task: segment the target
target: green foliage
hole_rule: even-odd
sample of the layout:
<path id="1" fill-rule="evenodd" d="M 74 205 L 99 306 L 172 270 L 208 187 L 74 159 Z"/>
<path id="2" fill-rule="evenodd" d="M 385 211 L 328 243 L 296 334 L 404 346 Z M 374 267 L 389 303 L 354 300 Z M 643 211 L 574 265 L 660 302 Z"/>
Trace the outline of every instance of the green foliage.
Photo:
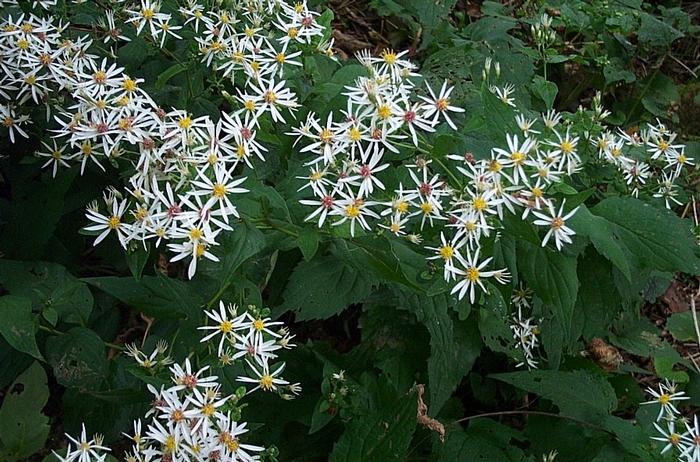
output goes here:
<path id="1" fill-rule="evenodd" d="M 47 385 L 47 376 L 39 362 L 34 362 L 27 370 L 22 373 L 8 389 L 0 409 L 0 454 L 4 460 L 11 462 L 24 460 L 43 448 L 50 431 L 49 418 L 41 412 L 49 398 L 49 389 Z"/>

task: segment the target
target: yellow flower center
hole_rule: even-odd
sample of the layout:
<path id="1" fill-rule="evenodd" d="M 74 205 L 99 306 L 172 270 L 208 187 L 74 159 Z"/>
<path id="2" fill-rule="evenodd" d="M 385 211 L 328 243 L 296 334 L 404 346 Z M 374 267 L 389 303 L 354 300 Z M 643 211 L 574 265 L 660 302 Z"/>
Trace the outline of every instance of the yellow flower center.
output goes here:
<path id="1" fill-rule="evenodd" d="M 142 10 L 142 17 L 147 20 L 151 20 L 154 18 L 155 14 L 154 10 L 150 8 L 146 8 Z"/>
<path id="2" fill-rule="evenodd" d="M 203 407 L 201 409 L 202 414 L 207 417 L 211 417 L 215 412 L 215 408 L 213 404 L 212 403 L 208 403 Z"/>
<path id="3" fill-rule="evenodd" d="M 192 124 L 192 119 L 188 116 L 187 116 L 180 118 L 178 121 L 178 125 L 182 130 L 190 128 Z"/>
<path id="4" fill-rule="evenodd" d="M 226 186 L 220 183 L 216 183 L 213 187 L 212 195 L 220 199 L 226 196 L 227 190 L 226 191 Z"/>
<path id="5" fill-rule="evenodd" d="M 534 187 L 532 190 L 532 193 L 534 197 L 539 198 L 543 197 L 543 193 L 542 189 L 538 187 Z"/>
<path id="6" fill-rule="evenodd" d="M 409 206 L 408 202 L 402 200 L 398 202 L 395 206 L 396 211 L 400 214 L 405 214 L 408 210 Z"/>
<path id="7" fill-rule="evenodd" d="M 392 50 L 386 49 L 382 51 L 381 56 L 384 61 L 388 64 L 391 65 L 395 64 L 397 60 L 397 56 L 395 52 Z"/>
<path id="8" fill-rule="evenodd" d="M 244 106 L 246 110 L 253 112 L 256 108 L 255 102 L 252 100 L 247 100 L 244 102 Z"/>
<path id="9" fill-rule="evenodd" d="M 487 208 L 487 202 L 483 197 L 479 196 L 478 196 L 473 199 L 473 208 L 478 212 L 480 212 Z"/>
<path id="10" fill-rule="evenodd" d="M 261 389 L 266 390 L 264 391 L 269 391 L 272 389 L 273 383 L 273 377 L 268 374 L 266 374 L 261 377 L 259 381 Z"/>
<path id="11" fill-rule="evenodd" d="M 388 119 L 392 116 L 392 112 L 390 107 L 388 105 L 384 104 L 380 105 L 377 111 L 379 117 L 384 120 Z"/>
<path id="12" fill-rule="evenodd" d="M 253 327 L 258 331 L 262 331 L 265 327 L 264 321 L 261 319 L 256 319 L 253 323 Z"/>
<path id="13" fill-rule="evenodd" d="M 565 225 L 565 224 L 564 220 L 560 217 L 557 217 L 552 220 L 551 227 L 553 229 L 559 229 Z"/>
<path id="14" fill-rule="evenodd" d="M 133 79 L 126 77 L 128 78 L 125 78 L 122 84 L 122 88 L 126 91 L 129 92 L 133 92 L 137 89 L 137 85 L 135 81 Z"/>
<path id="15" fill-rule="evenodd" d="M 349 131 L 349 137 L 351 141 L 355 142 L 360 141 L 361 137 L 361 133 L 359 129 L 356 127 L 352 127 Z"/>
<path id="16" fill-rule="evenodd" d="M 662 393 L 658 400 L 660 404 L 664 405 L 668 404 L 671 400 L 671 398 L 669 394 L 665 393 Z"/>
<path id="17" fill-rule="evenodd" d="M 298 35 L 298 29 L 294 27 L 290 27 L 292 28 L 289 28 L 287 33 L 288 37 L 292 39 L 296 39 Z"/>
<path id="18" fill-rule="evenodd" d="M 514 164 L 519 165 L 523 163 L 526 157 L 527 156 L 523 153 L 519 151 L 516 151 L 512 153 L 510 157 Z"/>
<path id="19" fill-rule="evenodd" d="M 323 128 L 319 136 L 321 141 L 322 142 L 326 144 L 330 143 L 333 140 L 334 136 L 332 131 L 328 128 Z"/>
<path id="20" fill-rule="evenodd" d="M 220 323 L 219 328 L 219 330 L 224 333 L 229 333 L 233 331 L 233 325 L 232 321 L 228 320 L 224 320 Z"/>
<path id="21" fill-rule="evenodd" d="M 465 275 L 466 279 L 467 279 L 472 282 L 475 282 L 479 280 L 480 273 L 478 269 L 477 268 L 472 266 L 472 267 L 468 268 Z"/>
<path id="22" fill-rule="evenodd" d="M 561 142 L 560 147 L 561 151 L 565 154 L 569 154 L 573 153 L 574 149 L 574 146 L 571 141 L 567 140 L 563 140 L 565 141 Z"/>
<path id="23" fill-rule="evenodd" d="M 165 451 L 164 452 L 171 454 L 175 452 L 177 448 L 177 442 L 174 436 L 170 435 L 168 435 L 165 440 L 164 443 L 164 447 Z"/>
<path id="24" fill-rule="evenodd" d="M 422 212 L 426 215 L 430 214 L 433 210 L 433 207 L 431 203 L 429 202 L 424 202 L 420 204 L 420 208 Z"/>
<path id="25" fill-rule="evenodd" d="M 443 111 L 447 110 L 448 107 L 450 103 L 451 102 L 447 99 L 443 98 L 436 100 L 436 106 L 438 110 L 439 111 Z"/>
<path id="26" fill-rule="evenodd" d="M 104 84 L 106 81 L 106 72 L 102 70 L 98 70 L 93 74 L 93 78 L 96 83 L 100 84 Z"/>
<path id="27" fill-rule="evenodd" d="M 446 261 L 450 260 L 453 256 L 454 255 L 454 251 L 453 247 L 449 245 L 444 245 L 446 246 L 442 246 L 439 250 L 440 256 Z"/>
<path id="28" fill-rule="evenodd" d="M 360 207 L 355 204 L 351 204 L 347 206 L 345 210 L 346 216 L 352 219 L 356 218 L 361 215 L 360 214 Z"/>
<path id="29" fill-rule="evenodd" d="M 204 234 L 202 230 L 199 228 L 194 227 L 196 228 L 192 228 L 189 232 L 189 236 L 192 241 L 194 241 L 198 240 L 202 238 Z"/>

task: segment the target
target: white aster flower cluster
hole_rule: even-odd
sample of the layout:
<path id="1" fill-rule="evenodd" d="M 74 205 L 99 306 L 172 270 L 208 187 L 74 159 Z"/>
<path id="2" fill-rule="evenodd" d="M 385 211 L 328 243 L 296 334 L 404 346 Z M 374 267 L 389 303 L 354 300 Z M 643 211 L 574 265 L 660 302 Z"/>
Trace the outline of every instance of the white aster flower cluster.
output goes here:
<path id="1" fill-rule="evenodd" d="M 440 200 L 444 193 L 436 177 L 431 180 L 424 178 L 427 173 L 424 165 L 416 166 L 418 173 L 411 172 L 414 183 L 409 189 L 400 188 L 393 200 L 387 203 L 372 199 L 385 192 L 385 186 L 377 175 L 389 167 L 388 158 L 397 154 L 408 137 L 416 147 L 423 132 L 432 132 L 442 119 L 455 127 L 448 113 L 465 111 L 452 105 L 449 99 L 452 89 L 445 83 L 437 94 L 428 86 L 429 96 L 415 97 L 416 89 L 411 78 L 418 75 L 414 71 L 414 65 L 404 58 L 405 52 L 397 54 L 391 50 L 384 50 L 379 58 L 365 52 L 357 55 L 368 71 L 368 76 L 358 78 L 353 86 L 346 87 L 347 109 L 339 116 L 330 112 L 323 122 L 313 112 L 309 113 L 305 123 L 289 134 L 297 137 L 295 145 L 303 141 L 302 153 L 312 158 L 305 164 L 310 168 L 307 183 L 299 190 L 308 188 L 315 198 L 301 201 L 304 205 L 313 206 L 316 210 L 307 217 L 307 221 L 316 220 L 320 228 L 330 216 L 335 227 L 348 222 L 351 235 L 355 236 L 356 228 L 371 229 L 369 220 L 388 216 L 389 223 L 385 225 L 393 234 L 402 235 L 411 217 L 417 217 L 422 224 L 439 216 Z"/>
<path id="2" fill-rule="evenodd" d="M 638 198 L 640 193 L 663 199 L 667 208 L 683 204 L 677 197 L 681 189 L 678 183 L 684 172 L 694 165 L 694 159 L 685 155 L 685 145 L 677 141 L 677 134 L 657 120 L 657 124 L 648 124 L 646 128 L 638 132 L 628 133 L 621 130 L 617 133 L 607 130 L 591 141 L 597 150 L 600 158 L 616 167 L 621 174 L 628 189 L 629 194 Z"/>
<path id="3" fill-rule="evenodd" d="M 265 448 L 241 442 L 241 436 L 248 432 L 247 423 L 239 420 L 240 411 L 236 406 L 243 394 L 223 395 L 218 377 L 205 375 L 209 366 L 194 371 L 188 358 L 183 366 L 177 365 L 170 367 L 172 386 L 157 388 L 149 384 L 148 388 L 153 396 L 152 406 L 145 416 L 149 420 L 143 433 L 141 419 L 135 420 L 132 434 L 125 434 L 132 442 L 132 449 L 124 457 L 124 462 L 189 462 L 214 460 L 232 462 L 247 462 L 259 460 L 259 454 Z M 110 450 L 101 445 L 101 439 L 86 441 L 84 425 L 80 442 L 67 435 L 70 441 L 76 443 L 76 449 L 72 450 L 69 443 L 68 452 L 64 458 L 55 453 L 61 462 L 103 462 L 107 456 L 100 452 Z"/>
<path id="4" fill-rule="evenodd" d="M 54 177 L 60 167 L 69 167 L 71 161 L 81 164 L 81 175 L 89 163 L 105 170 L 104 162 L 116 164 L 126 160 L 134 170 L 125 194 L 110 190 L 104 196 L 104 204 L 93 203 L 86 212 L 91 223 L 85 230 L 96 235 L 95 245 L 113 233 L 125 249 L 132 242 L 154 241 L 157 247 L 166 241 L 174 261 L 189 259 L 188 276 L 192 277 L 201 258 L 219 261 L 211 251 L 221 231 L 232 231 L 231 220 L 239 216 L 232 196 L 248 191 L 240 185 L 246 180 L 235 172 L 244 166 L 254 168 L 253 157 L 265 161 L 266 148 L 255 139 L 260 118 L 269 113 L 273 121 L 283 121 L 282 110 L 293 110 L 297 107 L 296 97 L 280 78 L 289 65 L 301 65 L 295 60 L 303 51 L 287 51 L 299 45 L 307 45 L 324 31 L 303 2 L 291 6 L 278 1 L 250 2 L 238 12 L 219 9 L 208 11 L 196 2 L 190 1 L 179 10 L 193 28 L 202 30 L 198 48 L 208 65 L 214 63 L 230 77 L 239 94 L 236 98 L 239 107 L 231 113 L 221 113 L 218 122 L 207 116 L 196 117 L 182 109 L 163 110 L 140 86 L 143 80 L 126 75 L 118 64 L 89 53 L 93 41 L 85 36 L 71 42 L 61 35 L 68 25 L 34 16 L 22 16 L 4 21 L 0 35 L 0 49 L 7 58 L 1 61 L 0 96 L 8 102 L 0 106 L 0 115 L 13 143 L 16 135 L 27 136 L 24 126 L 31 122 L 28 115 L 17 112 L 29 99 L 58 113 L 53 117 L 59 126 L 52 142 L 45 142 L 38 155 L 47 159 L 44 166 L 52 168 Z M 173 16 L 161 12 L 161 2 L 142 0 L 135 5 L 125 4 L 125 12 L 140 34 L 146 29 L 155 39 L 166 33 L 179 38 L 174 32 L 179 26 L 170 25 Z M 126 40 L 115 25 L 113 12 L 108 11 L 106 38 Z M 281 35 L 272 42 L 267 38 L 269 33 Z M 322 51 L 333 54 L 329 43 Z M 234 80 L 234 71 L 241 77 Z"/>
<path id="5" fill-rule="evenodd" d="M 291 342 L 294 337 L 281 322 L 271 320 L 267 315 L 269 310 L 251 306 L 240 314 L 236 305 L 227 305 L 221 300 L 218 310 L 205 311 L 206 316 L 214 323 L 198 328 L 207 332 L 200 342 L 206 342 L 214 339 L 218 340 L 217 354 L 222 364 L 227 365 L 243 359 L 250 375 L 237 377 L 238 381 L 255 385 L 248 393 L 258 390 L 278 393 L 283 399 L 292 399 L 301 389 L 298 383 L 292 384 L 280 377 L 285 367 L 285 362 L 272 364 L 278 357 L 277 352 L 282 349 L 289 349 L 296 346 Z"/>
<path id="6" fill-rule="evenodd" d="M 445 82 L 437 94 L 428 86 L 429 96 L 414 97 L 416 90 L 410 78 L 418 75 L 412 63 L 391 50 L 385 50 L 378 58 L 362 52 L 357 58 L 368 68 L 369 76 L 359 78 L 354 86 L 347 87 L 347 108 L 338 122 L 330 112 L 324 124 L 311 112 L 305 123 L 291 134 L 306 142 L 300 152 L 312 154 L 307 182 L 301 189 L 309 188 L 316 199 L 303 199 L 300 203 L 316 208 L 306 220 L 317 220 L 320 228 L 330 216 L 334 227 L 349 221 L 350 234 L 354 236 L 356 226 L 371 231 L 370 220 L 379 221 L 379 226 L 398 236 L 403 235 L 418 222 L 421 230 L 428 223 L 447 222 L 450 238 L 441 233 L 440 245 L 426 248 L 435 252 L 434 259 L 444 260 L 444 276 L 447 282 L 455 281 L 452 291 L 461 299 L 468 293 L 471 303 L 475 300 L 477 287 L 485 291 L 483 279 L 492 278 L 503 284 L 510 279 L 507 270 L 487 270 L 491 258 L 479 259 L 481 238 L 490 236 L 493 229 L 499 228 L 505 212 L 514 213 L 520 207 L 523 220 L 532 212 L 536 225 L 547 228 L 542 246 L 553 240 L 558 250 L 576 233 L 565 224 L 577 209 L 566 212 L 564 202 L 558 205 L 544 193 L 549 186 L 578 171 L 582 162 L 577 151 L 579 137 L 558 128 L 563 116 L 553 111 L 542 115 L 540 128 L 538 119 L 529 120 L 522 114 L 515 118 L 522 134 L 506 134 L 508 149 L 494 148 L 489 159 L 475 160 L 471 154 L 447 156 L 461 163 L 455 170 L 461 174 L 462 180 L 442 164 L 452 182 L 431 171 L 432 159 L 420 157 L 411 165 L 407 165 L 412 184 L 405 188 L 402 183 L 392 196 L 380 201 L 381 196 L 389 196 L 378 174 L 390 166 L 386 152 L 398 153 L 400 148 L 417 149 L 429 156 L 431 147 L 426 141 L 425 133 L 433 131 L 442 118 L 454 129 L 457 129 L 449 113 L 464 112 L 449 101 L 452 90 Z"/>
<path id="7" fill-rule="evenodd" d="M 132 442 L 131 451 L 125 455 L 125 462 L 200 462 L 213 460 L 227 462 L 247 462 L 260 460 L 260 455 L 265 448 L 241 442 L 241 436 L 248 432 L 248 423 L 241 421 L 242 400 L 246 394 L 259 390 L 277 393 L 282 399 L 291 400 L 302 391 L 298 383 L 292 384 L 280 377 L 286 363 L 271 364 L 278 357 L 277 350 L 293 348 L 292 337 L 281 322 L 274 322 L 262 315 L 267 313 L 252 306 L 239 315 L 237 306 L 220 303 L 219 309 L 204 312 L 215 324 L 199 327 L 208 333 L 201 342 L 218 339 L 218 356 L 221 364 L 226 366 L 242 360 L 251 374 L 237 377 L 238 382 L 255 385 L 247 391 L 244 385 L 232 394 L 224 395 L 217 376 L 209 375 L 209 365 L 195 370 L 188 357 L 182 365 L 176 364 L 169 368 L 172 385 L 158 388 L 149 383 L 148 388 L 153 396 L 152 407 L 144 416 L 151 419 L 142 433 L 142 420 L 135 420 L 133 434 L 125 434 Z M 102 445 L 102 438 L 98 436 L 88 441 L 84 426 L 80 439 L 70 438 L 66 456 L 55 455 L 63 462 L 103 462 L 109 449 Z M 127 354 L 135 359 L 140 367 L 155 373 L 174 362 L 166 353 L 168 348 L 165 342 L 159 341 L 151 355 L 147 355 L 134 345 L 127 346 Z"/>
<path id="8" fill-rule="evenodd" d="M 676 406 L 682 401 L 690 399 L 683 391 L 677 390 L 676 385 L 667 380 L 658 384 L 658 390 L 650 387 L 646 390 L 654 399 L 642 404 L 654 404 L 659 405 L 659 411 L 654 426 L 659 435 L 650 438 L 664 445 L 661 451 L 663 455 L 671 450 L 679 462 L 695 462 L 700 461 L 700 427 L 697 416 L 694 415 L 692 425 L 688 419 L 681 414 Z"/>

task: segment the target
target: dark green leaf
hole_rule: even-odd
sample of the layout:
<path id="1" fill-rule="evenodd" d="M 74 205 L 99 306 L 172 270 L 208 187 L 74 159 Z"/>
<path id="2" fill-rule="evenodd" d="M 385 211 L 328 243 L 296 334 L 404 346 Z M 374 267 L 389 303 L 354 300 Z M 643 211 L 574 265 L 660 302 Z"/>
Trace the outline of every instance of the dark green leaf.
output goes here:
<path id="1" fill-rule="evenodd" d="M 26 371 L 21 374 L 5 394 L 0 413 L 0 453 L 6 461 L 10 462 L 24 460 L 43 448 L 50 430 L 48 417 L 41 413 L 48 400 L 49 394 L 46 373 L 38 362 L 34 362 Z"/>
<path id="2" fill-rule="evenodd" d="M 32 312 L 31 302 L 28 298 L 10 295 L 0 297 L 0 333 L 4 338 L 12 347 L 21 352 L 26 353 L 38 359 L 44 360 L 37 346 L 35 336 L 38 326 L 37 315 Z"/>

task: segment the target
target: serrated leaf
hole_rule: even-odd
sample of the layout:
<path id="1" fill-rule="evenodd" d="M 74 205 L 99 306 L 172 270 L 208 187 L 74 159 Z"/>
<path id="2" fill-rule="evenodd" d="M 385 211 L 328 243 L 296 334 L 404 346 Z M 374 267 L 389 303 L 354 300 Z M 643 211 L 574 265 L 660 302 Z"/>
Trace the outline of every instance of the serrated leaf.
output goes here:
<path id="1" fill-rule="evenodd" d="M 38 348 L 35 337 L 38 326 L 37 315 L 32 312 L 31 301 L 27 298 L 10 295 L 0 297 L 0 328 L 0 333 L 3 337 L 12 347 L 21 352 L 29 354 L 35 358 L 44 360 Z"/>
<path id="2" fill-rule="evenodd" d="M 291 275 L 283 294 L 284 302 L 283 306 L 284 310 L 294 310 L 297 314 L 296 320 L 325 319 L 341 312 L 351 304 L 360 302 L 370 294 L 372 287 L 372 281 L 364 274 L 352 267 L 344 264 L 335 257 L 331 256 L 318 256 L 310 261 L 302 261 L 298 263 Z"/>
<path id="3" fill-rule="evenodd" d="M 593 214 L 603 218 L 609 223 L 611 234 L 607 239 L 614 240 L 617 245 L 640 266 L 661 271 L 681 271 L 695 275 L 700 274 L 700 260 L 692 250 L 696 245 L 688 223 L 669 210 L 654 207 L 634 198 L 628 197 L 612 197 L 604 200 L 592 209 Z M 610 250 L 612 243 L 603 248 Z M 611 261 L 617 265 L 617 259 Z M 606 239 L 602 236 L 599 240 Z"/>
<path id="4" fill-rule="evenodd" d="M 502 381 L 551 401 L 559 408 L 561 414 L 584 420 L 595 420 L 603 416 L 609 415 L 615 408 L 617 404 L 617 399 L 613 388 L 602 376 L 583 370 L 565 371 L 534 370 L 490 375 L 489 377 Z"/>
<path id="5" fill-rule="evenodd" d="M 385 462 L 398 461 L 404 461 L 411 440 L 416 426 L 416 414 L 417 404 L 415 393 L 410 393 L 405 396 L 390 402 L 381 403 L 384 409 L 375 409 L 364 415 L 355 417 L 347 426 L 345 431 L 341 437 L 335 444 L 329 459 L 330 462 L 354 462 L 375 460 Z"/>
<path id="6" fill-rule="evenodd" d="M 520 240 L 518 247 L 518 255 L 519 273 L 552 313 L 562 330 L 565 344 L 570 344 L 576 339 L 572 337 L 572 324 L 574 307 L 577 297 L 579 284 L 576 271 L 577 265 L 576 258 L 567 256 Z"/>
<path id="7" fill-rule="evenodd" d="M 431 353 L 428 362 L 429 414 L 434 416 L 438 414 L 445 403 L 458 386 L 464 376 L 469 372 L 480 352 L 482 343 L 474 323 L 457 323 L 450 316 L 450 305 L 457 303 L 444 294 L 433 297 L 415 295 L 407 296 L 402 294 L 402 304 L 417 316 L 419 322 L 424 323 L 430 334 Z"/>

